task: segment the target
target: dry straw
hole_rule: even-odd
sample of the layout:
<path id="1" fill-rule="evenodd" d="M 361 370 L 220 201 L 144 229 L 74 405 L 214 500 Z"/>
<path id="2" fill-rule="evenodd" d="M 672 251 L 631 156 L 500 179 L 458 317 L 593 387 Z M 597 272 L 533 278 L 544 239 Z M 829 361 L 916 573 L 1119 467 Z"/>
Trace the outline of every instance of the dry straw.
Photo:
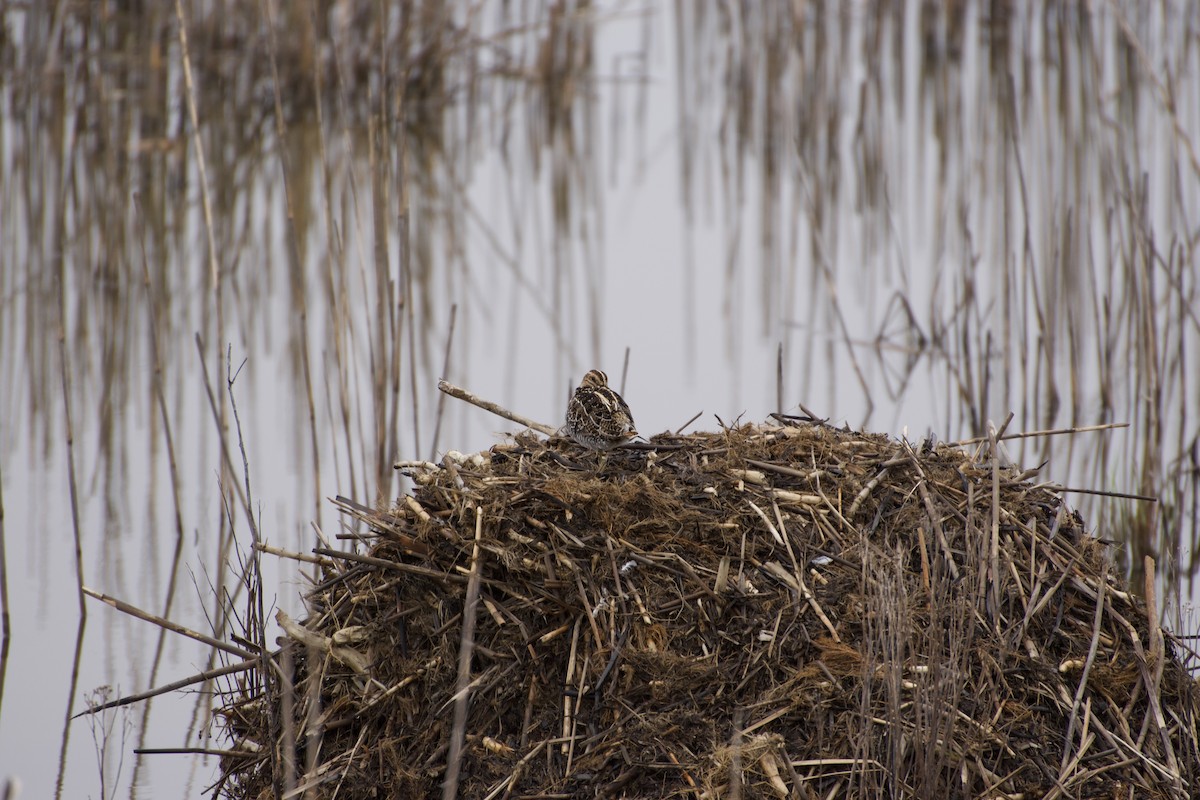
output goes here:
<path id="1" fill-rule="evenodd" d="M 234 691 L 219 712 L 234 747 L 224 760 L 223 794 L 240 799 L 270 796 L 279 764 L 290 796 L 354 798 L 833 797 L 1192 797 L 1197 776 L 1197 692 L 1182 659 L 1187 648 L 1158 625 L 1156 609 L 1115 582 L 1106 550 L 1051 485 L 1039 485 L 995 457 L 996 433 L 974 447 L 908 443 L 778 416 L 779 423 L 684 435 L 665 434 L 600 459 L 568 441 L 525 433 L 480 454 L 398 465 L 414 479 L 415 491 L 390 508 L 370 509 L 340 498 L 341 510 L 369 528 L 362 553 L 320 548 L 305 620 L 283 619 L 286 646 L 272 657 L 282 697 Z M 270 726 L 285 709 L 288 724 Z"/>

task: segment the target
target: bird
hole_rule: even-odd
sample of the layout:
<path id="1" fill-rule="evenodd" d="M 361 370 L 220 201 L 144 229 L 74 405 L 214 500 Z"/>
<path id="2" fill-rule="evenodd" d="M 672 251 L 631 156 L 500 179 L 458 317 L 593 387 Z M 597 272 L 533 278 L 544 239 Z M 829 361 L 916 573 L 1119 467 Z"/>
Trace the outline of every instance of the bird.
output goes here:
<path id="1" fill-rule="evenodd" d="M 578 443 L 591 450 L 606 451 L 630 441 L 638 435 L 629 407 L 621 395 L 608 385 L 607 375 L 602 370 L 592 369 L 585 374 L 569 402 L 566 417 L 565 434 Z"/>

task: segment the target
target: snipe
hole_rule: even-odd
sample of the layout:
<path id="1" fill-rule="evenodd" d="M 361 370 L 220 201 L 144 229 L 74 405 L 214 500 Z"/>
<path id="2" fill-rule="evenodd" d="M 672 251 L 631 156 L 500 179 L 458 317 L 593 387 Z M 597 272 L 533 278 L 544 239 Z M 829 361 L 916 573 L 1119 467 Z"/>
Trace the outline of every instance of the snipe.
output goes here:
<path id="1" fill-rule="evenodd" d="M 588 449 L 605 451 L 630 441 L 638 435 L 629 407 L 621 396 L 609 386 L 606 374 L 602 371 L 594 369 L 586 373 L 568 405 L 564 433 Z"/>

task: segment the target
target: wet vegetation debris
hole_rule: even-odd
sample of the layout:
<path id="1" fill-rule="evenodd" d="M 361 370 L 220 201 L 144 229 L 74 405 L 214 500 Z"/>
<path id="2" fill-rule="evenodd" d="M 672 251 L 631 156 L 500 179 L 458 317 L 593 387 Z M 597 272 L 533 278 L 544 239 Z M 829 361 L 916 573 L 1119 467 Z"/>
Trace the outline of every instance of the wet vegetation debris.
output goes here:
<path id="1" fill-rule="evenodd" d="M 374 509 L 339 497 L 353 550 L 316 548 L 304 619 L 276 616 L 286 633 L 270 657 L 274 679 L 233 685 L 218 713 L 231 744 L 219 792 L 233 799 L 292 793 L 304 797 L 622 798 L 868 798 L 1197 797 L 1197 694 L 1187 645 L 1159 625 L 1154 591 L 1132 592 L 1115 573 L 1107 546 L 1062 499 L 1062 491 L 1006 463 L 994 439 L 963 444 L 911 443 L 803 419 L 776 417 L 774 422 L 685 435 L 666 434 L 601 455 L 565 439 L 522 433 L 481 453 L 399 464 L 415 488 L 398 502 Z"/>

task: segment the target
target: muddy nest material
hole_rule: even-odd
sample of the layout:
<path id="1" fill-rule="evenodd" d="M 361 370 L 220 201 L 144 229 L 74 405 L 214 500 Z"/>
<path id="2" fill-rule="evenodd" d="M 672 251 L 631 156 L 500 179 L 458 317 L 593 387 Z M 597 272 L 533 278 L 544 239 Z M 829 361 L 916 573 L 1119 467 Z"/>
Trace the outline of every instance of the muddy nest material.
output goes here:
<path id="1" fill-rule="evenodd" d="M 440 797 L 446 781 L 464 798 L 839 797 L 1197 797 L 1197 690 L 1179 656 L 1185 649 L 1155 622 L 1155 611 L 1115 582 L 1106 551 L 1056 493 L 995 462 L 990 447 L 911 446 L 885 437 L 799 423 L 654 438 L 651 444 L 598 456 L 568 442 L 524 435 L 482 454 L 406 466 L 418 488 L 393 508 L 372 510 L 341 499 L 339 505 L 370 528 L 358 553 L 318 549 L 322 573 L 307 596 L 308 619 L 278 618 L 286 630 L 268 691 L 232 697 L 220 713 L 235 747 L 264 755 L 225 759 L 225 795 L 252 799 L 300 784 L 320 798 Z"/>

